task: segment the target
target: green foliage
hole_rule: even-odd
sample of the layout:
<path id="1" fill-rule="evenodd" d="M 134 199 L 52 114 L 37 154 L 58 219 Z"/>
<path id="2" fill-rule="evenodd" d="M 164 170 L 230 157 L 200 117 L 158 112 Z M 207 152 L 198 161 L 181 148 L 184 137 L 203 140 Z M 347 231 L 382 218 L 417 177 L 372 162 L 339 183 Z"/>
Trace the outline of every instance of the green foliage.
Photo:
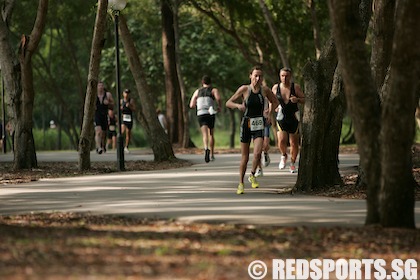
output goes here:
<path id="1" fill-rule="evenodd" d="M 224 27 L 236 31 L 238 39 L 221 30 L 212 19 L 195 9 L 190 1 L 183 1 L 179 11 L 180 51 L 181 67 L 188 96 L 199 86 L 203 73 L 212 76 L 214 86 L 218 87 L 224 101 L 241 85 L 249 82 L 248 71 L 252 65 L 239 49 L 244 48 L 253 60 L 258 60 L 257 45 L 263 51 L 263 58 L 272 70 L 280 67 L 278 54 L 257 0 L 196 0 L 199 5 L 212 12 Z M 33 58 L 35 95 L 35 102 L 33 115 L 34 125 L 38 130 L 49 126 L 49 121 L 53 120 L 64 128 L 73 123 L 77 130 L 81 126 L 86 87 L 92 37 L 96 13 L 97 0 L 50 0 L 45 32 L 37 52 Z M 135 42 L 148 82 L 152 87 L 152 94 L 155 98 L 157 106 L 164 109 L 166 100 L 164 72 L 162 54 L 160 2 L 153 0 L 143 0 L 141 5 L 129 0 L 126 10 L 122 11 Z M 272 13 L 277 28 L 286 47 L 298 80 L 300 69 L 308 59 L 314 57 L 314 52 L 310 14 L 304 1 L 269 0 L 265 2 Z M 37 1 L 24 0 L 16 2 L 16 7 L 10 22 L 14 43 L 18 45 L 21 34 L 29 35 L 32 29 L 38 5 Z M 114 25 L 112 19 L 108 15 L 108 25 L 102 53 L 100 79 L 104 81 L 107 89 L 113 93 L 115 100 L 115 66 Z M 135 89 L 135 84 L 129 69 L 127 59 L 121 43 L 120 49 L 121 87 Z M 326 4 L 317 1 L 317 10 L 321 26 L 323 38 L 325 38 L 329 27 Z M 53 141 L 49 144 L 40 136 L 36 143 L 44 143 L 45 149 L 54 148 Z M 229 126 L 226 114 L 220 116 L 219 120 L 225 128 Z M 269 86 L 277 79 L 276 75 L 265 75 Z M 140 146 L 147 145 L 147 141 L 140 140 L 136 145 Z M 145 139 L 139 131 L 135 139 Z M 63 139 L 68 136 L 63 133 Z M 141 100 L 136 101 L 141 105 Z"/>
<path id="2" fill-rule="evenodd" d="M 59 131 L 56 129 L 44 129 L 46 130 L 38 129 L 34 129 L 33 132 L 35 144 L 35 147 L 37 151 L 49 150 L 58 150 L 59 148 Z M 61 138 L 61 144 L 62 150 L 70 150 L 72 149 L 68 136 L 63 132 L 62 131 Z"/>

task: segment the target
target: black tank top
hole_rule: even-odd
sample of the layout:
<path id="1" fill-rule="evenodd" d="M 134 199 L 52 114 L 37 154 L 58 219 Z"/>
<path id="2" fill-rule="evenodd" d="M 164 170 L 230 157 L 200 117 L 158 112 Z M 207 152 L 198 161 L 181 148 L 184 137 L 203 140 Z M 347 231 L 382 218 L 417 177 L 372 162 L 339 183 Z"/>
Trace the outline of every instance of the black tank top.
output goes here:
<path id="1" fill-rule="evenodd" d="M 116 117 L 115 116 L 113 117 L 108 116 L 109 124 L 110 125 L 114 125 L 115 127 L 116 123 Z"/>
<path id="2" fill-rule="evenodd" d="M 97 95 L 96 102 L 96 112 L 101 115 L 107 115 L 108 111 L 108 105 L 103 104 L 105 99 L 106 99 L 106 91 L 102 99 L 102 103 L 99 97 Z"/>
<path id="3" fill-rule="evenodd" d="M 251 87 L 249 86 L 248 88 L 249 94 L 248 98 L 245 100 L 245 104 L 246 108 L 244 116 L 247 117 L 252 118 L 259 117 L 263 117 L 264 107 L 264 97 L 260 90 L 258 93 L 253 93 Z"/>
<path id="4" fill-rule="evenodd" d="M 280 84 L 278 84 L 276 95 L 277 98 L 283 109 L 283 111 L 282 111 L 285 117 L 285 119 L 289 117 L 294 117 L 294 113 L 298 111 L 299 110 L 298 107 L 297 103 L 290 102 L 290 101 L 286 104 L 283 99 L 281 93 L 280 88 Z M 294 83 L 291 83 L 290 94 L 290 96 L 294 96 L 297 97 L 295 91 Z"/>
<path id="5" fill-rule="evenodd" d="M 126 101 L 125 102 L 123 98 L 122 103 L 122 112 L 123 114 L 132 115 L 132 111 L 128 106 L 129 103 L 131 99 L 129 99 Z"/>

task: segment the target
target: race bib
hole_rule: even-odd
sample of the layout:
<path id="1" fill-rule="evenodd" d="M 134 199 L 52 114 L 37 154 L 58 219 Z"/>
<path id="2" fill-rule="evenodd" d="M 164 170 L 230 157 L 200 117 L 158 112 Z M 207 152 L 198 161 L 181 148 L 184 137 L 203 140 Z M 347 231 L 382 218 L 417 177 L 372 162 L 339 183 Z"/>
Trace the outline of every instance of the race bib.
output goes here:
<path id="1" fill-rule="evenodd" d="M 109 131 L 115 131 L 116 129 L 115 125 L 110 125 L 109 127 Z"/>
<path id="2" fill-rule="evenodd" d="M 263 130 L 264 128 L 264 124 L 263 117 L 258 117 L 254 118 L 250 118 L 250 130 L 253 131 Z"/>
<path id="3" fill-rule="evenodd" d="M 132 119 L 131 115 L 127 114 L 123 114 L 123 121 L 126 122 L 131 122 L 132 120 Z"/>

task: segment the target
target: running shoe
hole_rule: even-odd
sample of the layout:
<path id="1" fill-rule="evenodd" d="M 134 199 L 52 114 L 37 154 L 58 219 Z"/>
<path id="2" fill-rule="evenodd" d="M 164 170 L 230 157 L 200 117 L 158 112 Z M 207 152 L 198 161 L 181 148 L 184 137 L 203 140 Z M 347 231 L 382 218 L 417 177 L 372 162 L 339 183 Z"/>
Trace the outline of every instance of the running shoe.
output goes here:
<path id="1" fill-rule="evenodd" d="M 210 159 L 212 161 L 216 160 L 215 159 L 214 155 L 212 155 Z"/>
<path id="2" fill-rule="evenodd" d="M 103 150 L 102 152 L 102 148 L 97 148 L 96 151 L 98 154 L 102 154 Z"/>
<path id="3" fill-rule="evenodd" d="M 129 154 L 130 153 L 127 146 L 126 148 L 125 146 L 124 151 L 125 153 Z"/>
<path id="4" fill-rule="evenodd" d="M 281 156 L 281 159 L 279 165 L 279 169 L 284 169 L 286 165 L 287 157 L 288 156 Z"/>
<path id="5" fill-rule="evenodd" d="M 259 186 L 259 184 L 255 176 L 251 174 L 248 178 L 248 180 L 251 184 L 252 188 L 258 188 Z"/>
<path id="6" fill-rule="evenodd" d="M 258 169 L 255 174 L 255 177 L 262 177 L 263 175 L 263 170 L 262 169 Z"/>
<path id="7" fill-rule="evenodd" d="M 244 187 L 243 183 L 239 183 L 237 190 L 237 192 L 235 193 L 239 194 L 237 195 L 244 194 Z"/>
<path id="8" fill-rule="evenodd" d="M 261 166 L 266 167 L 265 155 L 261 155 L 260 162 L 261 160 Z"/>
<path id="9" fill-rule="evenodd" d="M 290 168 L 290 173 L 296 173 L 296 169 L 294 163 L 291 163 Z"/>
<path id="10" fill-rule="evenodd" d="M 205 161 L 207 164 L 210 160 L 210 150 L 209 149 L 205 149 Z"/>
<path id="11" fill-rule="evenodd" d="M 270 164 L 271 161 L 268 153 L 264 152 L 264 156 L 263 159 L 264 157 L 264 162 L 263 166 L 266 167 Z"/>

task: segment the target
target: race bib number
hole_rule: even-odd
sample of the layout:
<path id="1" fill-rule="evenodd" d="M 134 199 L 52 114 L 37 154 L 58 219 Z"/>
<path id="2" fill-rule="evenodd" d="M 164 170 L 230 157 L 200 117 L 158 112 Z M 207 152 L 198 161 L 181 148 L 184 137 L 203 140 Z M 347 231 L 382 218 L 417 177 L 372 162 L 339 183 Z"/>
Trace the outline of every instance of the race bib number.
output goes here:
<path id="1" fill-rule="evenodd" d="M 116 129 L 115 125 L 110 125 L 109 127 L 109 131 L 115 131 Z"/>
<path id="2" fill-rule="evenodd" d="M 123 114 L 123 121 L 126 122 L 131 122 L 132 120 L 132 119 L 131 115 L 127 114 Z"/>
<path id="3" fill-rule="evenodd" d="M 264 128 L 264 124 L 263 117 L 258 117 L 254 118 L 250 118 L 250 130 L 253 131 L 263 130 Z"/>

